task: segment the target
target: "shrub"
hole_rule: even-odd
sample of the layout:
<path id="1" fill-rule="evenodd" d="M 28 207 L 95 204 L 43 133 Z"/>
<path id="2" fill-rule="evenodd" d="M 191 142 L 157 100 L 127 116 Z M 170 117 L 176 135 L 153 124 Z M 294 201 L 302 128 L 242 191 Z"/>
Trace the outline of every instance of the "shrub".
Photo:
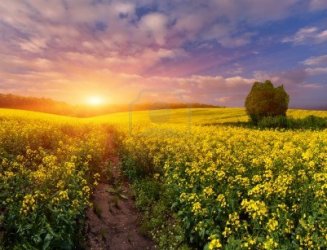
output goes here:
<path id="1" fill-rule="evenodd" d="M 267 116 L 269 117 L 264 117 L 259 120 L 257 124 L 258 127 L 261 128 L 288 128 L 290 125 L 290 120 L 285 116 Z"/>
<path id="2" fill-rule="evenodd" d="M 313 115 L 311 115 L 301 119 L 283 116 L 279 116 L 271 117 L 273 116 L 264 117 L 258 121 L 257 126 L 257 127 L 262 128 L 276 128 L 297 129 L 323 129 L 327 128 L 327 118 L 318 117 Z"/>
<path id="3" fill-rule="evenodd" d="M 250 92 L 247 97 L 245 102 L 246 110 L 251 119 L 253 123 L 257 124 L 263 117 L 272 116 L 270 117 L 281 116 L 286 116 L 286 112 L 288 108 L 289 99 L 289 95 L 285 92 L 283 85 L 275 88 L 271 82 L 268 80 L 263 83 L 259 82 L 255 82 Z"/>
<path id="4" fill-rule="evenodd" d="M 301 127 L 305 128 L 316 129 L 322 129 L 327 128 L 327 119 L 325 118 L 320 117 L 312 115 L 311 115 L 299 120 L 300 122 Z"/>

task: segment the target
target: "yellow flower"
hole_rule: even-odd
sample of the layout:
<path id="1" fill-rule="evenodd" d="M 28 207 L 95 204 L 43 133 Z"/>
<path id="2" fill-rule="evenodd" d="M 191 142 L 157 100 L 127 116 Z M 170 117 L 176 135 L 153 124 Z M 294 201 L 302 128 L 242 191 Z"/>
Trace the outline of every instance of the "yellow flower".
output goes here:
<path id="1" fill-rule="evenodd" d="M 276 230 L 278 226 L 278 221 L 274 219 L 269 219 L 268 223 L 267 224 L 267 228 L 269 232 L 272 232 Z"/>
<path id="2" fill-rule="evenodd" d="M 218 170 L 217 173 L 217 180 L 219 181 L 223 180 L 223 179 L 225 176 L 225 172 L 221 170 Z"/>
<path id="3" fill-rule="evenodd" d="M 206 187 L 204 190 L 205 195 L 208 197 L 214 194 L 214 192 L 212 188 L 210 187 Z"/>
<path id="4" fill-rule="evenodd" d="M 228 227 L 225 227 L 224 231 L 223 231 L 222 235 L 226 238 L 230 235 L 232 234 L 232 230 Z"/>
<path id="5" fill-rule="evenodd" d="M 93 176 L 94 180 L 97 180 L 97 182 L 100 178 L 100 174 L 99 173 L 95 173 Z"/>
<path id="6" fill-rule="evenodd" d="M 263 246 L 265 247 L 263 248 L 269 250 L 273 249 L 276 249 L 278 247 L 278 243 L 274 241 L 274 239 L 269 237 L 269 238 L 266 239 Z"/>
<path id="7" fill-rule="evenodd" d="M 210 250 L 219 249 L 223 246 L 222 245 L 219 239 L 212 239 L 209 244 L 209 246 L 208 246 Z"/>
<path id="8" fill-rule="evenodd" d="M 267 215 L 268 210 L 267 207 L 263 201 L 258 201 L 244 199 L 241 204 L 242 208 L 246 210 L 251 216 L 253 219 L 257 219 L 258 218 L 262 220 L 264 216 L 268 216 Z"/>
<path id="9" fill-rule="evenodd" d="M 58 195 L 61 200 L 68 200 L 69 199 L 68 192 L 67 190 L 63 191 L 60 191 Z"/>
<path id="10" fill-rule="evenodd" d="M 84 186 L 82 189 L 82 190 L 85 194 L 89 194 L 90 192 L 90 188 L 88 186 Z"/>
<path id="11" fill-rule="evenodd" d="M 34 211 L 36 207 L 36 202 L 33 196 L 34 195 L 28 194 L 24 196 L 21 209 L 20 208 L 20 213 L 22 214 L 26 214 L 31 211 Z"/>
<path id="12" fill-rule="evenodd" d="M 239 216 L 237 212 L 233 212 L 235 213 L 229 214 L 229 218 L 226 224 L 232 226 L 234 229 L 238 229 L 240 227 L 240 223 Z"/>
<path id="13" fill-rule="evenodd" d="M 193 204 L 192 211 L 194 214 L 198 214 L 201 210 L 201 203 L 200 202 L 196 202 Z"/>
<path id="14" fill-rule="evenodd" d="M 63 189 L 65 185 L 65 184 L 63 180 L 59 180 L 56 186 L 58 189 Z"/>
<path id="15" fill-rule="evenodd" d="M 226 202 L 225 196 L 222 194 L 220 194 L 218 195 L 216 200 L 220 203 L 221 207 L 226 207 L 227 203 Z"/>
<path id="16" fill-rule="evenodd" d="M 72 206 L 75 210 L 76 209 L 79 207 L 79 201 L 76 199 L 75 198 L 72 202 Z"/>

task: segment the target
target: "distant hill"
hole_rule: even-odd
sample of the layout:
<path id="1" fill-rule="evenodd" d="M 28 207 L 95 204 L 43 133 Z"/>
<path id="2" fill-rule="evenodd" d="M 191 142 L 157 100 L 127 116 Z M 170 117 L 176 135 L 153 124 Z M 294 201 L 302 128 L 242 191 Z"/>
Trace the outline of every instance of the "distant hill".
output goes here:
<path id="1" fill-rule="evenodd" d="M 3 108 L 19 109 L 26 110 L 36 111 L 50 113 L 59 114 L 63 115 L 69 113 L 70 115 L 73 111 L 73 106 L 63 102 L 61 102 L 46 98 L 40 98 L 20 96 L 11 94 L 0 94 L 0 107 Z"/>
<path id="2" fill-rule="evenodd" d="M 211 105 L 198 103 L 166 103 L 162 102 L 150 103 L 130 104 L 112 105 L 99 106 L 95 107 L 86 105 L 72 105 L 62 102 L 47 98 L 28 97 L 10 94 L 0 94 L 0 108 L 20 109 L 25 110 L 35 111 L 48 113 L 55 114 L 72 116 L 81 117 L 87 117 L 107 114 L 116 112 L 133 111 L 164 109 L 192 108 L 219 108 L 220 106 Z"/>
<path id="3" fill-rule="evenodd" d="M 313 109 L 319 110 L 322 110 L 327 111 L 327 106 L 320 106 Z"/>

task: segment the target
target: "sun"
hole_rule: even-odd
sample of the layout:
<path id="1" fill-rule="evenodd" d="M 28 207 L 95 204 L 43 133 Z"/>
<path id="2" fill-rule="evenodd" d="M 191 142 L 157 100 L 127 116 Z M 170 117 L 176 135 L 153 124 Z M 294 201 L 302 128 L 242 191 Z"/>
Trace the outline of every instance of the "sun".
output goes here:
<path id="1" fill-rule="evenodd" d="M 89 96 L 88 98 L 87 96 L 86 102 L 88 105 L 95 106 L 99 106 L 104 104 L 105 103 L 105 99 L 103 97 L 99 96 Z"/>

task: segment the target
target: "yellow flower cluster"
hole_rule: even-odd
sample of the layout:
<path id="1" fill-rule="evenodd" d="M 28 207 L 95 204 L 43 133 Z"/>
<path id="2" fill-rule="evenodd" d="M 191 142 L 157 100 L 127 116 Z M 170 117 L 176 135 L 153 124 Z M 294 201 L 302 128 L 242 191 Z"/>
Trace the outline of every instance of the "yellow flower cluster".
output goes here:
<path id="1" fill-rule="evenodd" d="M 223 194 L 219 194 L 217 197 L 217 201 L 218 201 L 220 206 L 225 207 L 226 207 L 227 203 L 226 204 L 225 196 Z"/>
<path id="2" fill-rule="evenodd" d="M 213 249 L 225 246 L 231 248 L 238 244 L 246 249 L 303 248 L 322 248 L 327 245 L 325 236 L 327 231 L 326 217 L 327 211 L 327 130 L 319 131 L 302 130 L 296 131 L 260 130 L 223 126 L 215 127 L 194 126 L 190 128 L 180 125 L 165 124 L 136 128 L 123 141 L 123 147 L 137 165 L 151 167 L 163 177 L 159 180 L 176 192 L 177 203 L 173 201 L 183 223 L 193 241 L 200 242 L 199 246 L 207 244 Z M 218 235 L 213 239 L 208 239 L 211 234 Z"/>
<path id="3" fill-rule="evenodd" d="M 199 214 L 201 211 L 201 203 L 199 202 L 197 202 L 193 204 L 192 211 L 194 214 Z"/>
<path id="4" fill-rule="evenodd" d="M 255 220 L 255 219 L 259 219 L 259 222 L 260 224 L 263 219 L 263 218 L 267 216 L 268 210 L 268 209 L 264 202 L 262 201 L 257 201 L 244 199 L 241 203 L 242 208 Z"/>
<path id="5" fill-rule="evenodd" d="M 0 212 L 4 211 L 3 215 L 6 219 L 6 224 L 1 229 L 8 239 L 10 249 L 32 248 L 37 249 L 49 244 L 49 248 L 57 248 L 50 242 L 44 243 L 43 241 L 66 239 L 68 243 L 72 243 L 74 233 L 77 229 L 76 220 L 83 215 L 89 203 L 92 190 L 100 179 L 101 159 L 104 159 L 107 133 L 95 125 L 79 124 L 53 119 L 45 121 L 26 117 L 21 118 L 6 118 L 1 120 L 0 135 L 0 193 L 1 197 L 0 206 Z M 13 236 L 6 234 L 8 230 L 18 232 Z M 46 233 L 48 238 L 44 239 Z M 2 243 L 0 239 L 0 249 Z"/>
<path id="6" fill-rule="evenodd" d="M 277 220 L 272 218 L 273 219 L 269 219 L 267 225 L 267 230 L 270 232 L 272 232 L 276 230 L 278 226 L 278 222 Z"/>
<path id="7" fill-rule="evenodd" d="M 27 212 L 34 211 L 36 207 L 36 201 L 33 196 L 34 195 L 28 194 L 24 196 L 22 204 L 20 211 L 20 213 L 25 215 L 29 213 Z"/>
<path id="8" fill-rule="evenodd" d="M 219 239 L 214 239 L 210 241 L 208 249 L 209 248 L 211 250 L 219 249 L 223 246 L 222 245 Z"/>

